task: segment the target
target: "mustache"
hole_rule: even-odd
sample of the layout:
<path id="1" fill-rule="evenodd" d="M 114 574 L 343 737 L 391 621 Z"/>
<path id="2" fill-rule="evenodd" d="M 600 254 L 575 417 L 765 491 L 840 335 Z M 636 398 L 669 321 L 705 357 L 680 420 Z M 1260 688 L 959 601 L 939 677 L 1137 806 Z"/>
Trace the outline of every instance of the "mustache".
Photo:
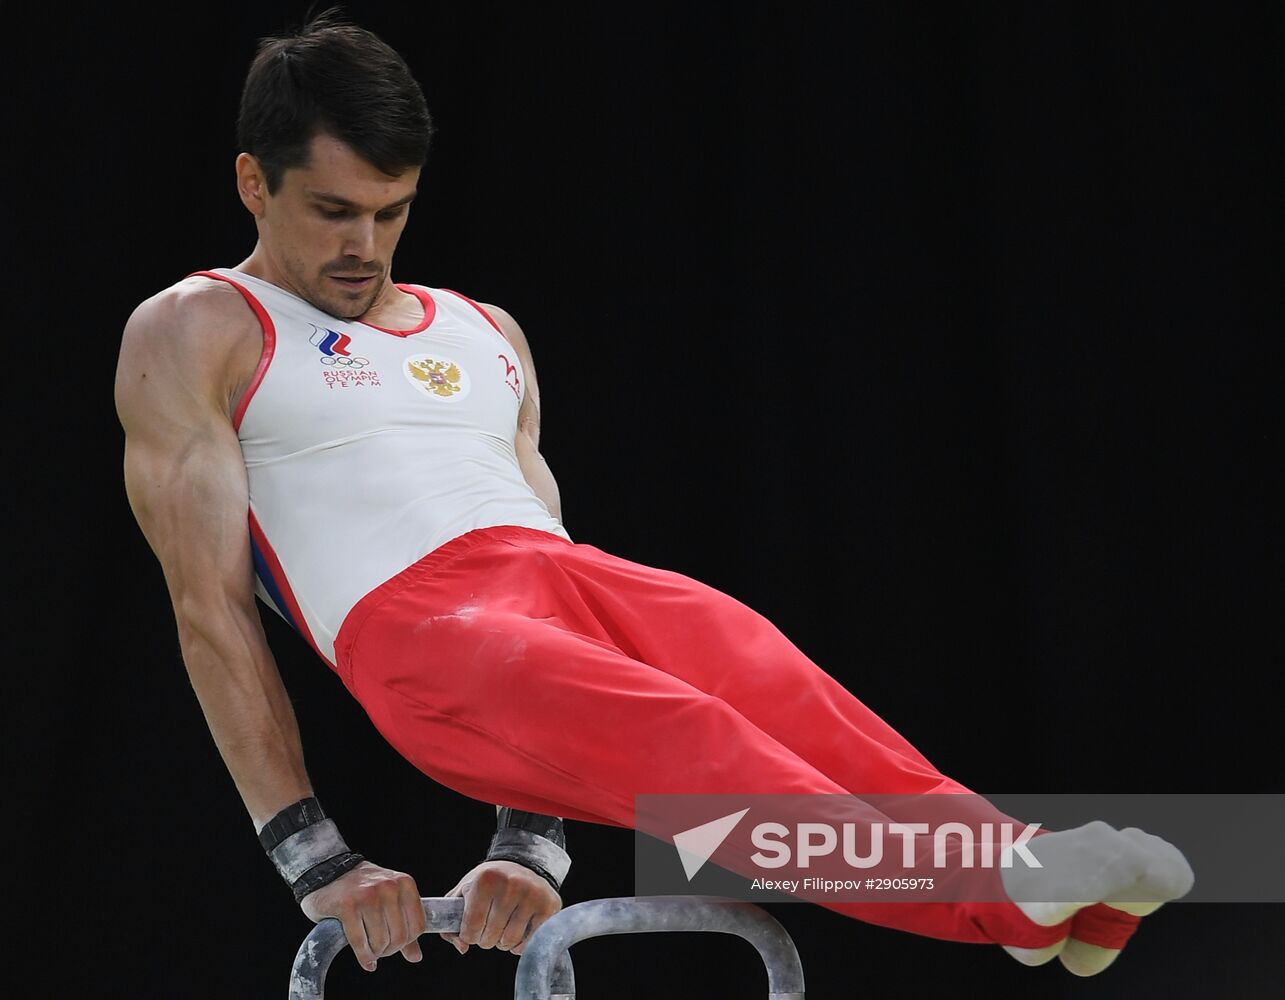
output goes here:
<path id="1" fill-rule="evenodd" d="M 337 276 L 350 276 L 359 275 L 380 274 L 384 271 L 380 265 L 373 263 L 363 263 L 359 266 L 355 266 L 351 261 L 340 264 L 329 265 L 323 269 L 323 274 Z"/>

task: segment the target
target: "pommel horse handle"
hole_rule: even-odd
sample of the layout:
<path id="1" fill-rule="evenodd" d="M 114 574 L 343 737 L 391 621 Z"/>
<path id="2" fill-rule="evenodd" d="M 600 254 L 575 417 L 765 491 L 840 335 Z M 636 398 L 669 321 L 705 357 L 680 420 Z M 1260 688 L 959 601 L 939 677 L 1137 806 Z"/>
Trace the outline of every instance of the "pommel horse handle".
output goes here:
<path id="1" fill-rule="evenodd" d="M 324 986 L 326 976 L 333 959 L 349 945 L 341 923 L 337 918 L 329 917 L 318 922 L 302 943 L 297 953 L 290 978 L 289 1000 L 324 1000 Z M 465 903 L 461 897 L 427 897 L 421 899 L 428 925 L 425 933 L 459 932 Z M 569 998 L 575 995 L 574 980 L 570 957 L 565 951 L 554 963 L 551 989 Z"/>
<path id="2" fill-rule="evenodd" d="M 565 907 L 540 926 L 527 942 L 516 971 L 514 1000 L 575 1000 L 574 975 L 568 947 L 588 938 L 614 934 L 668 931 L 710 931 L 737 935 L 756 947 L 768 975 L 768 1000 L 804 1000 L 804 982 L 800 959 L 793 941 L 779 922 L 759 906 L 748 902 L 715 897 L 678 895 L 649 897 L 619 897 L 590 900 Z M 324 981 L 332 960 L 348 945 L 340 921 L 326 917 L 308 934 L 298 951 L 290 979 L 289 1000 L 324 1000 Z M 426 933 L 459 932 L 464 906 L 463 898 L 422 898 L 428 925 Z M 666 996 L 678 995 L 667 989 Z"/>
<path id="3" fill-rule="evenodd" d="M 528 940 L 520 959 L 515 980 L 515 1000 L 565 1000 L 559 984 L 560 965 L 572 944 L 588 938 L 612 934 L 667 931 L 709 931 L 734 934 L 748 941 L 759 952 L 768 973 L 768 1000 L 804 1000 L 804 981 L 800 959 L 793 941 L 782 925 L 764 909 L 750 902 L 704 896 L 678 895 L 646 897 L 619 897 L 588 900 L 564 908 L 540 926 Z M 668 987 L 662 995 L 676 998 L 682 992 Z"/>

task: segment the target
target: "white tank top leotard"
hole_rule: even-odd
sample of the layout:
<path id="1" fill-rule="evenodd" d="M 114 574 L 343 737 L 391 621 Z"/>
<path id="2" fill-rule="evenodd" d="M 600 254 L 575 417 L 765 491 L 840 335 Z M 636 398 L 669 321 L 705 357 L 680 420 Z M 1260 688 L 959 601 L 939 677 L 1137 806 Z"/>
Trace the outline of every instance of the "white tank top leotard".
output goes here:
<path id="1" fill-rule="evenodd" d="M 258 316 L 263 332 L 263 350 L 256 372 L 233 418 L 248 473 L 250 534 L 256 573 L 255 593 L 296 629 L 333 668 L 335 664 L 334 640 L 346 615 L 362 597 L 450 539 L 478 528 L 512 523 L 571 538 L 522 476 L 515 449 L 517 414 L 527 387 L 521 361 L 502 331 L 475 302 L 449 290 L 397 284 L 422 302 L 425 318 L 412 330 L 397 331 L 333 317 L 276 285 L 228 267 L 195 272 L 233 284 Z"/>

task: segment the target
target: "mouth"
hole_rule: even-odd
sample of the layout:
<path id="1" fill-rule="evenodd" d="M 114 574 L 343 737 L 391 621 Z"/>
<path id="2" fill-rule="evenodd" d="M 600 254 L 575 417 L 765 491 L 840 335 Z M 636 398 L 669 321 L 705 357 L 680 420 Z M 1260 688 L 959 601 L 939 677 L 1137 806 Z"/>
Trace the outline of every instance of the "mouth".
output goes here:
<path id="1" fill-rule="evenodd" d="M 347 276 L 331 275 L 330 278 L 336 282 L 340 287 L 353 291 L 362 291 L 369 287 L 375 279 L 377 275 L 353 276 Z"/>

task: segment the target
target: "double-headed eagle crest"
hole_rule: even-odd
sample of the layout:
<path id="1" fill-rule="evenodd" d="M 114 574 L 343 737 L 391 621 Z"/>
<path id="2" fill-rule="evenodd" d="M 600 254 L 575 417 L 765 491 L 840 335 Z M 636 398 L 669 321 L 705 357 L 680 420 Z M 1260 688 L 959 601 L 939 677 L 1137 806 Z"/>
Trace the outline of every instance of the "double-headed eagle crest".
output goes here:
<path id="1" fill-rule="evenodd" d="M 407 364 L 408 373 L 421 384 L 425 390 L 444 397 L 452 396 L 461 390 L 461 371 L 455 363 L 443 362 L 427 359 L 410 361 Z"/>

